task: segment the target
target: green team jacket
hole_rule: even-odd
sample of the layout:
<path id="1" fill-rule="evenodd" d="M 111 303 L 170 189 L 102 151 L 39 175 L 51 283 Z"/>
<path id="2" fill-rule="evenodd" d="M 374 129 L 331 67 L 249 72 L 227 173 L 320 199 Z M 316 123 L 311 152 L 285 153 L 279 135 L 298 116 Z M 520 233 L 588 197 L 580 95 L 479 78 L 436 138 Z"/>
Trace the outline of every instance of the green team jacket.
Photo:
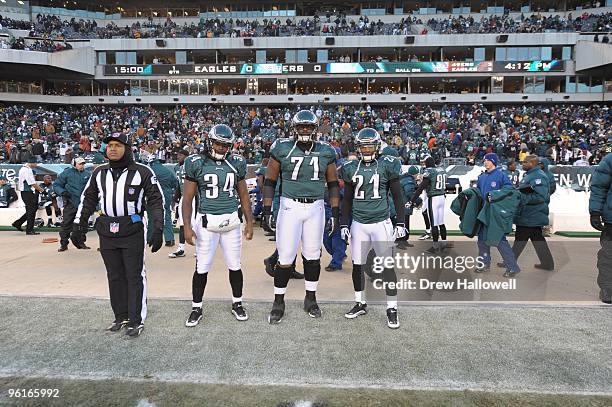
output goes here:
<path id="1" fill-rule="evenodd" d="M 474 187 L 462 191 L 453 201 L 450 208 L 460 218 L 460 222 L 459 226 L 462 233 L 466 236 L 471 238 L 477 235 L 482 224 L 478 219 L 478 216 L 483 207 L 483 201 L 479 189 Z"/>
<path id="2" fill-rule="evenodd" d="M 504 236 L 512 232 L 513 218 L 519 207 L 521 200 L 521 192 L 510 186 L 505 186 L 500 190 L 489 191 L 490 199 L 485 200 L 482 210 L 479 213 L 477 219 L 484 225 L 485 229 L 484 239 L 489 246 L 497 246 Z"/>
<path id="3" fill-rule="evenodd" d="M 612 190 L 611 186 L 612 180 L 612 153 L 608 153 L 596 168 L 591 180 L 591 191 L 589 203 L 589 213 L 601 213 L 605 224 L 612 224 Z"/>
<path id="4" fill-rule="evenodd" d="M 536 227 L 545 226 L 549 224 L 549 212 L 550 192 L 549 177 L 540 168 L 536 167 L 526 172 L 518 188 L 521 192 L 521 205 L 515 217 L 514 221 L 517 226 Z"/>

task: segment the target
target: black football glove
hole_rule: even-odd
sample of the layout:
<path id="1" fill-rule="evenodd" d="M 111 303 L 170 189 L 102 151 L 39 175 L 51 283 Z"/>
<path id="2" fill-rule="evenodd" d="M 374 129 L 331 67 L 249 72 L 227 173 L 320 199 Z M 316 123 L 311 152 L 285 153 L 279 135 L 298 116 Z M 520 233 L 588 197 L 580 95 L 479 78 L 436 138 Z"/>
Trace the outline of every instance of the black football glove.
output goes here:
<path id="1" fill-rule="evenodd" d="M 158 251 L 162 247 L 163 241 L 163 234 L 162 230 L 157 229 L 159 230 L 154 230 L 151 241 L 149 245 L 151 248 L 151 252 L 154 253 Z"/>
<path id="2" fill-rule="evenodd" d="M 74 246 L 80 249 L 85 246 L 87 227 L 86 225 L 74 224 L 71 232 L 70 239 Z"/>
<path id="3" fill-rule="evenodd" d="M 599 231 L 603 231 L 604 230 L 604 226 L 601 217 L 601 213 L 597 212 L 592 212 L 590 215 L 590 223 L 593 228 Z"/>
<path id="4" fill-rule="evenodd" d="M 327 230 L 328 228 L 328 236 L 331 236 L 330 237 L 339 230 L 340 226 L 339 217 L 339 208 L 337 207 L 333 207 L 331 208 L 332 214 L 331 218 L 328 221 Z"/>
<path id="5" fill-rule="evenodd" d="M 269 233 L 274 233 L 275 231 L 275 224 L 271 208 L 270 206 L 266 206 L 263 208 L 262 223 L 263 230 Z"/>

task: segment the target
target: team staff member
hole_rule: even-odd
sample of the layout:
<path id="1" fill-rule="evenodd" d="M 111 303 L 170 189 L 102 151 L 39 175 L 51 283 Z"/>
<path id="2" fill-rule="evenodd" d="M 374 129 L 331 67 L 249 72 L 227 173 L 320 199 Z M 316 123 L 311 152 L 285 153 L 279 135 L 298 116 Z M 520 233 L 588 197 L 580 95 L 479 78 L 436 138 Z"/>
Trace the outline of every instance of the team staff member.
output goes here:
<path id="1" fill-rule="evenodd" d="M 26 209 L 25 214 L 14 222 L 12 224 L 17 230 L 22 231 L 22 224 L 26 221 L 26 235 L 37 235 L 40 233 L 34 231 L 34 221 L 38 206 L 37 198 L 34 192 L 34 190 L 40 193 L 44 192 L 42 188 L 36 183 L 33 170 L 37 165 L 37 161 L 35 157 L 30 157 L 27 161 L 27 163 L 22 166 L 18 174 L 18 189 L 20 192 L 22 201 L 24 202 Z"/>
<path id="2" fill-rule="evenodd" d="M 605 156 L 596 168 L 591 183 L 591 192 L 589 204 L 590 220 L 591 225 L 597 230 L 602 232 L 600 238 L 600 242 L 601 248 L 598 253 L 597 261 L 597 265 L 599 272 L 597 280 L 600 290 L 600 297 L 601 301 L 608 304 L 612 304 L 612 185 L 612 146 L 608 145 L 604 150 Z"/>
<path id="3" fill-rule="evenodd" d="M 167 168 L 153 155 L 149 155 L 146 160 L 156 177 L 160 187 L 164 196 L 165 207 L 164 208 L 164 227 L 163 232 L 166 247 L 173 247 L 175 243 L 171 216 L 172 212 L 171 205 L 174 192 L 178 185 L 178 182 L 173 171 Z M 149 222 L 148 229 L 148 235 L 152 237 L 152 224 Z"/>
<path id="4" fill-rule="evenodd" d="M 84 171 L 85 167 L 85 161 L 82 157 L 78 157 L 73 160 L 73 167 L 66 168 L 57 178 L 53 184 L 54 191 L 63 198 L 63 215 L 60 233 L 60 246 L 57 252 L 62 252 L 67 250 L 70 236 L 82 193 L 90 177 L 91 173 Z M 89 249 L 84 242 L 82 246 L 76 248 L 81 249 Z"/>
<path id="5" fill-rule="evenodd" d="M 126 133 L 105 137 L 107 145 L 105 152 L 110 162 L 96 168 L 86 186 L 75 218 L 71 240 L 78 247 L 83 245 L 88 220 L 99 202 L 102 214 L 97 220 L 95 227 L 100 238 L 100 251 L 107 270 L 111 304 L 116 320 L 106 329 L 112 332 L 117 332 L 127 326 L 126 336 L 137 337 L 143 330 L 147 312 L 146 281 L 144 258 L 146 235 L 146 227 L 143 215 L 146 206 L 154 226 L 151 242 L 152 252 L 158 251 L 162 247 L 163 214 L 164 202 L 163 195 L 152 170 L 147 165 L 135 164 Z"/>
<path id="6" fill-rule="evenodd" d="M 540 263 L 535 265 L 535 269 L 542 269 L 552 271 L 554 267 L 554 261 L 549 248 L 543 235 L 543 227 L 549 224 L 549 204 L 550 200 L 549 179 L 545 173 L 540 169 L 538 156 L 530 155 L 525 158 L 523 164 L 524 176 L 518 187 L 522 194 L 521 207 L 515 217 L 516 230 L 513 251 L 517 260 L 528 242 L 531 239 Z"/>

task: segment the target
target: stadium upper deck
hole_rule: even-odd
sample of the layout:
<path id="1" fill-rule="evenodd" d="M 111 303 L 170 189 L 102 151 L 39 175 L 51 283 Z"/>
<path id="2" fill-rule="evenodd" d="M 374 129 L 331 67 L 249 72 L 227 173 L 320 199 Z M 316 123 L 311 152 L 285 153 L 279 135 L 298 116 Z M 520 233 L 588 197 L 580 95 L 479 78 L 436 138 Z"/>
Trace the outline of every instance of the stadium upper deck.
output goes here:
<path id="1" fill-rule="evenodd" d="M 463 2 L 460 8 L 450 2 L 432 2 L 415 10 L 414 3 L 383 3 L 353 2 L 328 8 L 319 2 L 299 3 L 235 3 L 231 6 L 191 3 L 191 8 L 164 9 L 162 3 L 148 2 L 138 15 L 130 11 L 138 2 L 124 1 L 118 10 L 97 10 L 91 2 L 71 2 L 60 9 L 42 1 L 26 3 L 30 29 L 11 7 L 0 5 L 7 49 L 12 35 L 19 38 L 19 50 L 0 49 L 0 99 L 7 101 L 72 104 L 83 103 L 141 103 L 145 104 L 206 103 L 233 104 L 349 103 L 499 103 L 548 102 L 581 103 L 609 101 L 612 94 L 612 45 L 608 44 L 612 9 L 601 3 L 565 2 L 552 5 L 545 1 L 523 6 L 513 2 L 487 7 Z M 45 37 L 45 45 L 28 34 Z M 26 52 L 29 48 L 51 52 Z M 62 45 L 53 47 L 49 38 Z"/>

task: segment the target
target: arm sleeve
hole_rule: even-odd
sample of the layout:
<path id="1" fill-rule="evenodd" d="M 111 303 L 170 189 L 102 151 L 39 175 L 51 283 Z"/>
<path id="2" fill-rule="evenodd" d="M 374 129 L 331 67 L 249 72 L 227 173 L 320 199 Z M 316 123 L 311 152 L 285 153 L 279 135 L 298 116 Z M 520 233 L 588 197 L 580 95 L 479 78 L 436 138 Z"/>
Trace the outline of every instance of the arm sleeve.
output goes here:
<path id="1" fill-rule="evenodd" d="M 59 175 L 53 183 L 53 188 L 58 195 L 62 195 L 66 192 L 65 188 L 66 180 L 66 176 L 64 176 L 64 172 L 63 172 L 59 174 Z"/>
<path id="2" fill-rule="evenodd" d="M 246 160 L 243 159 L 245 158 L 239 157 L 237 159 L 238 166 L 237 167 L 238 174 L 237 175 L 237 181 L 240 181 L 246 178 L 246 173 L 247 169 Z"/>
<path id="3" fill-rule="evenodd" d="M 596 169 L 591 181 L 591 191 L 589 203 L 589 212 L 592 213 L 596 212 L 599 213 L 603 213 L 609 191 L 612 181 L 612 162 L 610 159 L 602 161 Z"/>
<path id="4" fill-rule="evenodd" d="M 352 213 L 352 206 L 354 194 L 354 186 L 352 182 L 345 181 L 344 194 L 342 201 L 341 214 L 341 222 L 340 220 L 341 225 L 348 225 L 350 217 Z"/>
<path id="5" fill-rule="evenodd" d="M 99 192 L 96 180 L 100 170 L 94 170 L 85 187 L 82 194 L 81 199 L 74 221 L 75 224 L 80 224 L 84 225 L 95 210 L 97 205 Z"/>
<path id="6" fill-rule="evenodd" d="M 150 214 L 153 219 L 154 230 L 163 230 L 164 220 L 164 197 L 160 186 L 153 172 L 148 168 L 142 171 L 143 186 L 145 194 L 147 212 Z"/>
<path id="7" fill-rule="evenodd" d="M 400 183 L 399 178 L 396 178 L 390 181 L 390 188 L 393 199 L 396 212 L 396 216 L 398 223 L 404 223 L 405 214 L 404 213 L 404 203 L 401 184 Z"/>

